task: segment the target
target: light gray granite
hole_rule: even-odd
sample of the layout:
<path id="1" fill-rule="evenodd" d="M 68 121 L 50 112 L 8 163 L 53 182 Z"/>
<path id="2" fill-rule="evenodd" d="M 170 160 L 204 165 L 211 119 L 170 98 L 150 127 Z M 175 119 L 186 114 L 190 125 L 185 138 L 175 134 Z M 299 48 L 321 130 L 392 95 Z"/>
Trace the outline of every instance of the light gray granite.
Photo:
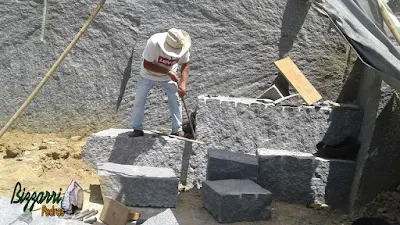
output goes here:
<path id="1" fill-rule="evenodd" d="M 202 195 L 204 206 L 214 217 L 219 223 L 224 223 L 267 220 L 271 218 L 270 206 L 272 201 L 272 193 L 262 188 L 262 187 L 250 180 L 235 180 L 231 179 L 229 180 L 207 181 L 203 182 Z"/>
<path id="2" fill-rule="evenodd" d="M 130 206 L 155 207 L 175 207 L 178 193 L 178 179 L 175 175 L 172 169 L 168 168 L 146 167 L 128 165 L 124 165 L 112 163 L 98 163 L 98 173 L 102 195 L 118 201 L 125 205 Z"/>

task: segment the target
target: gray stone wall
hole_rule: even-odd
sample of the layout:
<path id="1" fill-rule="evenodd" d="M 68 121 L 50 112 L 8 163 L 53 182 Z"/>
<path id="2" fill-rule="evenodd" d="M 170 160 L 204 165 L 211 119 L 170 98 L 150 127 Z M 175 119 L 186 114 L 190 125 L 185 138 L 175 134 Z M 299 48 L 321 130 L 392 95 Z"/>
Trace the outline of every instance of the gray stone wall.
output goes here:
<path id="1" fill-rule="evenodd" d="M 206 145 L 193 145 L 193 149 L 195 154 L 190 161 L 190 165 L 193 169 L 193 176 L 197 178 L 201 178 L 205 177 L 207 161 L 207 151 L 210 149 L 218 149 L 255 155 L 257 148 L 264 148 L 290 151 L 295 152 L 315 153 L 317 151 L 316 144 L 322 140 L 326 143 L 331 144 L 337 144 L 349 136 L 358 137 L 363 114 L 360 110 L 342 107 L 328 108 L 317 108 L 313 106 L 300 106 L 296 107 L 288 106 L 282 106 L 262 103 L 249 98 L 217 97 L 198 96 L 198 109 L 196 117 L 196 121 L 197 125 L 196 130 L 198 139 L 204 141 Z"/>
<path id="2" fill-rule="evenodd" d="M 362 113 L 360 110 L 346 107 L 324 107 L 320 108 L 312 106 L 284 106 L 262 103 L 253 99 L 226 97 L 213 97 L 199 96 L 198 101 L 198 109 L 196 119 L 197 124 L 196 131 L 199 139 L 211 144 L 215 147 L 226 148 L 232 151 L 247 153 L 255 153 L 257 148 L 265 148 L 314 153 L 317 151 L 316 144 L 323 140 L 328 144 L 337 144 L 344 140 L 347 136 L 357 137 L 361 125 L 362 117 Z"/>
<path id="3" fill-rule="evenodd" d="M 186 30 L 191 34 L 193 43 L 187 103 L 193 109 L 197 96 L 204 93 L 249 97 L 257 97 L 270 85 L 278 73 L 272 62 L 282 57 L 289 55 L 326 99 L 336 99 L 340 89 L 345 68 L 346 50 L 341 38 L 329 25 L 329 20 L 315 11 L 308 1 L 289 0 L 243 1 L 166 1 L 160 0 L 118 1 L 108 0 L 93 23 L 48 82 L 15 125 L 19 129 L 39 131 L 55 131 L 78 128 L 86 125 L 114 123 L 125 127 L 129 126 L 142 52 L 148 37 L 155 32 L 162 32 L 175 25 Z M 5 1 L 0 2 L 0 82 L 0 125 L 4 124 L 22 104 L 79 30 L 98 2 L 94 0 L 76 1 L 48 1 L 48 12 L 44 44 L 40 39 L 43 5 L 43 0 L 13 2 Z M 145 120 L 145 128 L 157 129 L 170 126 L 169 113 L 163 91 L 156 87 L 149 95 Z M 131 74 L 119 113 L 114 113 L 123 77 L 128 76 L 131 69 Z"/>

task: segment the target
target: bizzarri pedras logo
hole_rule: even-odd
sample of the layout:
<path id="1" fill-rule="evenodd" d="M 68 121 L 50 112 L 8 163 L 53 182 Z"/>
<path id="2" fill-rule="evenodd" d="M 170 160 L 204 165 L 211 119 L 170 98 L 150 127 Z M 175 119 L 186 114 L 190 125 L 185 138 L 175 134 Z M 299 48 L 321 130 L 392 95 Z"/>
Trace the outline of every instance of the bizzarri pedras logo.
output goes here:
<path id="1" fill-rule="evenodd" d="M 61 188 L 57 195 L 57 193 L 53 191 L 51 193 L 48 191 L 42 192 L 44 191 L 38 192 L 25 192 L 25 188 L 22 189 L 21 183 L 17 182 L 14 188 L 13 194 L 11 200 L 11 204 L 23 204 L 25 201 L 24 211 L 28 210 L 31 211 L 33 210 L 35 204 L 40 204 L 44 203 L 48 204 L 52 201 L 53 204 L 59 204 L 62 200 L 61 196 L 62 188 Z M 44 204 L 42 207 L 42 216 L 64 216 L 64 209 L 57 207 L 47 208 Z M 30 207 L 28 207 L 30 203 Z"/>

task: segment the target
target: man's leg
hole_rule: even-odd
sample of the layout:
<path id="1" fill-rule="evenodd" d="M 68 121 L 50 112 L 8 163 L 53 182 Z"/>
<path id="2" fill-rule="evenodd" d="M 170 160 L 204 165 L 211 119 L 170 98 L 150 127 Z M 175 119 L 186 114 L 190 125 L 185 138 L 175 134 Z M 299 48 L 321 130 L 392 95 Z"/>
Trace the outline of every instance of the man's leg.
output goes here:
<path id="1" fill-rule="evenodd" d="M 168 98 L 168 101 L 171 115 L 172 125 L 172 134 L 183 136 L 182 125 L 182 107 L 180 99 L 178 95 L 178 88 L 176 82 L 172 81 L 168 81 L 170 82 L 163 82 L 163 87 L 166 94 Z"/>
<path id="2" fill-rule="evenodd" d="M 143 78 L 142 77 L 137 86 L 135 98 L 133 110 L 133 116 L 132 127 L 135 131 L 129 136 L 143 136 L 143 124 L 145 105 L 148 93 L 155 83 L 156 82 Z"/>

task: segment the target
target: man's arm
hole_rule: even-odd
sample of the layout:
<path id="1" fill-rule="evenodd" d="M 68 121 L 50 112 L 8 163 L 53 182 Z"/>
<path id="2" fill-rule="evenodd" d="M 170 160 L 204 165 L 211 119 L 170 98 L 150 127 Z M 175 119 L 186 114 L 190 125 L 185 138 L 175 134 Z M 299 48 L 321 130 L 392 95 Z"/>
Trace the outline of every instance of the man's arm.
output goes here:
<path id="1" fill-rule="evenodd" d="M 189 73 L 189 63 L 183 63 L 181 66 L 181 78 L 179 84 L 179 93 L 180 97 L 183 97 L 186 93 L 186 89 Z"/>
<path id="2" fill-rule="evenodd" d="M 145 69 L 146 69 L 150 71 L 158 73 L 167 74 L 173 81 L 178 82 L 179 79 L 176 73 L 170 70 L 164 68 L 155 64 L 144 59 L 143 65 Z"/>

